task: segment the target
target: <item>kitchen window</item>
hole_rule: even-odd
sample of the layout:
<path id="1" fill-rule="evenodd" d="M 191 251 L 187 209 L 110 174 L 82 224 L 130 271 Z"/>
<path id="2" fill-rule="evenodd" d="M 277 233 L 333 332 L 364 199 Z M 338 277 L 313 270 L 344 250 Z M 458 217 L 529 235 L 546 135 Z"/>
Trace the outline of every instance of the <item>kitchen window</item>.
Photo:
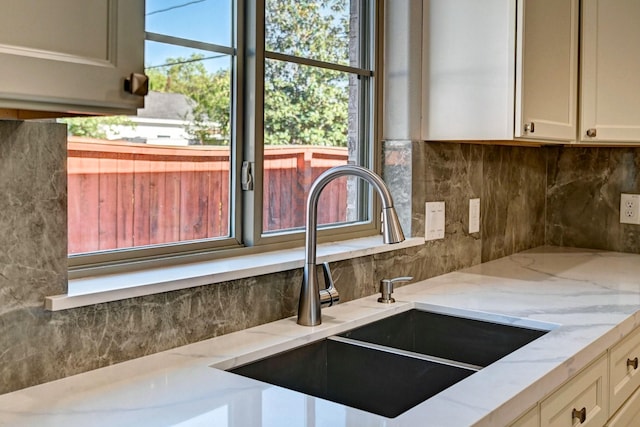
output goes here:
<path id="1" fill-rule="evenodd" d="M 145 68 L 150 80 L 150 92 L 137 116 L 78 119 L 69 119 L 69 244 L 70 278 L 93 274 L 96 268 L 116 271 L 131 260 L 165 263 L 169 257 L 215 256 L 237 248 L 255 252 L 258 248 L 292 246 L 302 244 L 305 196 L 312 181 L 330 166 L 351 163 L 373 168 L 375 95 L 374 82 L 376 11 L 371 0 L 268 0 L 253 2 L 226 0 L 146 0 Z M 376 234 L 378 227 L 370 190 L 356 179 L 343 178 L 328 185 L 320 200 L 319 219 L 329 240 Z"/>

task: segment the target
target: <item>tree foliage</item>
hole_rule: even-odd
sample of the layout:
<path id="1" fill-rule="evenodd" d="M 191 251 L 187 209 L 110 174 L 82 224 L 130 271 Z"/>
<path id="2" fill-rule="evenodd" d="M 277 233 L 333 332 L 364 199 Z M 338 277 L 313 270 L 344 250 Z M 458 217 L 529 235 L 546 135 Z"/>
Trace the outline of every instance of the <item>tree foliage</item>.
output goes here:
<path id="1" fill-rule="evenodd" d="M 267 58 L 265 62 L 264 100 L 264 144 L 274 145 L 305 144 L 332 146 L 347 146 L 350 91 L 356 77 L 343 72 Z M 265 50 L 331 63 L 350 65 L 350 0 L 265 0 Z M 227 67 L 210 72 L 205 65 L 206 58 L 198 53 L 187 57 L 168 58 L 164 67 L 147 69 L 150 80 L 150 90 L 184 94 L 194 101 L 191 117 L 184 117 L 189 123 L 185 129 L 190 138 L 204 144 L 228 144 L 230 139 L 231 87 L 231 71 Z M 81 122 L 74 119 L 66 120 L 73 134 L 97 137 L 105 137 L 105 127 L 111 126 L 111 118 L 98 118 Z"/>
<path id="2" fill-rule="evenodd" d="M 202 144 L 228 144 L 230 132 L 230 105 L 231 101 L 230 86 L 230 69 L 221 69 L 210 73 L 202 62 L 206 59 L 200 54 L 193 54 L 188 58 L 171 58 L 167 60 L 167 66 L 155 69 L 150 69 L 146 72 L 150 79 L 150 90 L 161 92 L 180 93 L 186 95 L 194 101 L 194 106 L 191 112 L 192 117 L 184 117 L 189 123 L 185 129 L 191 138 L 198 141 Z"/>
<path id="3" fill-rule="evenodd" d="M 106 139 L 108 133 L 117 134 L 118 127 L 125 126 L 135 127 L 135 125 L 130 119 L 125 116 L 110 116 L 108 117 L 78 117 L 61 119 L 60 121 L 67 124 L 67 132 L 71 135 L 101 139 Z"/>
<path id="4" fill-rule="evenodd" d="M 265 144 L 304 144 L 338 146 L 347 146 L 349 88 L 349 76 L 345 73 L 317 67 L 302 65 L 276 60 L 267 60 L 265 66 L 264 134 Z M 349 65 L 349 0 L 327 0 L 323 1 L 305 0 L 266 0 L 266 23 L 265 46 L 267 50 L 321 61 Z"/>

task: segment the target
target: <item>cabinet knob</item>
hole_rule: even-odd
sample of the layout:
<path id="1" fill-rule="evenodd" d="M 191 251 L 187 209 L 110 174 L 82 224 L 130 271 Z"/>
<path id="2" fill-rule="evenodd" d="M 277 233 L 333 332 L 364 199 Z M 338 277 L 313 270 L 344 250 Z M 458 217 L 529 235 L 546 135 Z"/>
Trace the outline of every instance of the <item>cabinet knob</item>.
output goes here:
<path id="1" fill-rule="evenodd" d="M 638 368 L 638 357 L 633 358 L 635 359 L 627 359 L 627 367 L 632 367 L 634 370 Z"/>
<path id="2" fill-rule="evenodd" d="M 533 122 L 529 122 L 531 123 L 525 123 L 524 126 L 524 131 L 530 133 L 534 133 L 535 131 L 535 123 Z"/>
<path id="3" fill-rule="evenodd" d="M 577 419 L 580 423 L 581 424 L 585 422 L 586 418 L 586 409 L 584 406 L 582 409 L 578 410 L 574 408 L 572 411 L 572 422 Z"/>
<path id="4" fill-rule="evenodd" d="M 597 130 L 594 128 L 589 128 L 588 130 L 587 128 L 586 135 L 589 137 L 596 137 L 597 133 Z"/>
<path id="5" fill-rule="evenodd" d="M 149 79 L 146 75 L 138 73 L 132 73 L 129 77 L 124 80 L 124 90 L 129 93 L 140 96 L 147 96 L 149 89 Z"/>

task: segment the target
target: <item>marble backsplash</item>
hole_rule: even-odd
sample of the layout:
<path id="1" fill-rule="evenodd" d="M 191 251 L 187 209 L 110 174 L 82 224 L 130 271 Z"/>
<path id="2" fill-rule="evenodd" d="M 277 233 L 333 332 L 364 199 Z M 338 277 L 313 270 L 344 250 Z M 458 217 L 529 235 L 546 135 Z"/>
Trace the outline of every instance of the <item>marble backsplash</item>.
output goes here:
<path id="1" fill-rule="evenodd" d="M 398 264 L 404 266 L 419 263 L 429 270 L 417 277 L 425 278 L 488 261 L 530 248 L 543 245 L 545 241 L 545 201 L 546 150 L 533 147 L 512 147 L 508 146 L 430 142 L 390 141 L 384 145 L 385 171 L 384 178 L 391 188 L 396 206 L 400 209 L 401 220 L 410 215 L 409 225 L 402 224 L 406 230 L 410 227 L 412 236 L 424 235 L 425 219 L 425 202 L 444 201 L 446 213 L 445 240 L 428 241 L 423 247 L 407 251 L 420 253 L 413 256 L 422 261 L 410 260 Z M 481 227 L 479 233 L 469 233 L 469 200 L 473 198 L 481 198 Z M 397 255 L 391 254 L 388 258 L 395 259 Z"/>
<path id="2" fill-rule="evenodd" d="M 48 370 L 49 358 L 62 360 L 73 355 L 63 352 L 67 347 L 67 337 L 61 334 L 54 337 L 55 329 L 49 326 L 56 324 L 52 314 L 43 310 L 42 296 L 66 291 L 66 241 L 66 126 L 47 123 L 28 123 L 0 120 L 0 392 L 4 392 L 49 378 L 44 372 Z"/>
<path id="3" fill-rule="evenodd" d="M 503 257 L 527 249 L 545 244 L 545 216 L 546 200 L 545 195 L 546 169 L 546 149 L 531 147 L 484 146 L 483 164 L 485 172 L 484 176 L 483 199 L 481 203 L 483 237 L 482 260 L 484 262 Z"/>
<path id="4" fill-rule="evenodd" d="M 634 253 L 640 253 L 640 225 L 620 224 L 620 193 L 629 193 L 640 194 L 640 148 L 575 148 L 552 148 L 548 150 L 547 173 L 547 192 L 546 239 L 549 244 L 610 250 Z"/>
<path id="5" fill-rule="evenodd" d="M 295 313 L 302 271 L 294 270 L 206 286 L 56 312 L 48 312 L 43 309 L 44 296 L 65 292 L 66 280 L 66 205 L 65 128 L 56 124 L 0 121 L 0 310 L 0 394 L 290 316 Z M 405 228 L 415 236 L 424 234 L 424 202 L 442 200 L 447 204 L 446 238 L 417 247 L 332 263 L 333 277 L 345 301 L 376 293 L 379 279 L 409 274 L 420 280 L 543 244 L 545 215 L 546 191 L 559 209 L 572 192 L 560 190 L 573 160 L 564 158 L 566 150 L 406 141 L 390 141 L 384 144 L 385 179 L 389 182 Z M 480 197 L 482 201 L 481 233 L 468 234 L 468 198 Z M 556 229 L 563 230 L 561 243 L 567 244 L 571 220 L 568 216 Z M 586 177 L 574 180 L 573 189 L 590 188 L 593 182 Z M 589 173 L 598 176 L 601 160 L 596 158 Z M 558 177 L 558 183 L 544 187 L 550 173 Z M 560 170 L 551 168 L 547 158 L 554 159 Z M 556 221 L 547 208 L 547 222 Z"/>

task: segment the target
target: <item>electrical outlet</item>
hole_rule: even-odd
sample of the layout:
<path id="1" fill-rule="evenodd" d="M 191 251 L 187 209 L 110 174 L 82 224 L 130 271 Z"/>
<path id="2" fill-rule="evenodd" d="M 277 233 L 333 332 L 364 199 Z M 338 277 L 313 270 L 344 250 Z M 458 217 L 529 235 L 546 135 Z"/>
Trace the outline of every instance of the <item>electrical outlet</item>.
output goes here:
<path id="1" fill-rule="evenodd" d="M 425 240 L 431 240 L 444 239 L 445 235 L 445 202 L 427 202 L 426 205 L 425 228 Z"/>
<path id="2" fill-rule="evenodd" d="M 629 194 L 621 193 L 620 212 L 620 223 L 631 224 L 640 224 L 640 195 L 636 194 Z"/>

